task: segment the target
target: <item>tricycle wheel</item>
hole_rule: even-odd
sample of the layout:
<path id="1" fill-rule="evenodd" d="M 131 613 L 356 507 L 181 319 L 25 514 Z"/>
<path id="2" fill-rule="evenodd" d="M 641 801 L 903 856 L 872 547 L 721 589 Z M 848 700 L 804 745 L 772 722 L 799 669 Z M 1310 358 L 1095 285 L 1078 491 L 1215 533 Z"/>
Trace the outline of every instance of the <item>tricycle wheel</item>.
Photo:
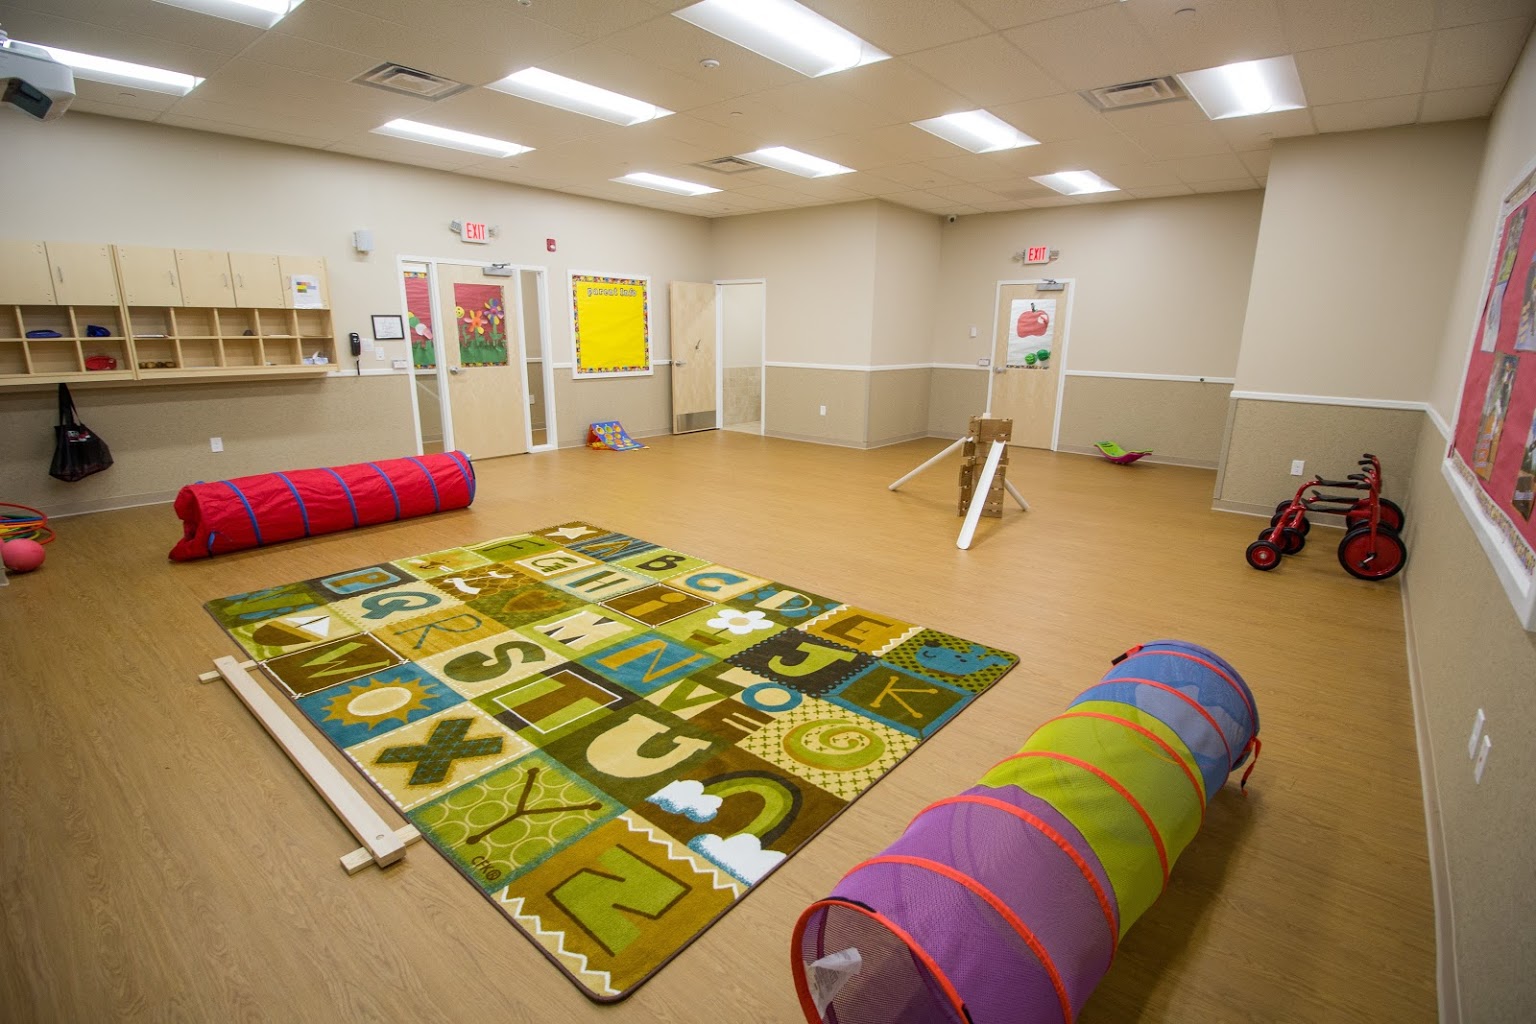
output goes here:
<path id="1" fill-rule="evenodd" d="M 1251 567 L 1263 571 L 1271 570 L 1279 564 L 1281 556 L 1280 550 L 1273 544 L 1266 540 L 1257 540 L 1249 545 L 1246 551 L 1246 560 Z"/>
<path id="2" fill-rule="evenodd" d="M 1377 527 L 1389 529 L 1395 533 L 1401 533 L 1405 518 L 1401 508 L 1389 499 L 1379 499 L 1380 505 Z M 1348 529 L 1369 525 L 1369 512 L 1367 508 L 1357 508 L 1349 511 L 1346 515 L 1346 524 Z"/>
<path id="3" fill-rule="evenodd" d="M 1306 541 L 1303 532 L 1286 526 L 1281 531 L 1280 545 L 1283 555 L 1293 555 L 1300 552 L 1304 548 Z"/>
<path id="4" fill-rule="evenodd" d="M 1293 503 L 1289 500 L 1284 500 L 1276 504 L 1274 512 L 1277 517 L 1280 514 Z"/>
<path id="5" fill-rule="evenodd" d="M 1385 580 L 1397 574 L 1405 566 L 1407 554 L 1405 545 L 1395 532 L 1378 528 L 1373 534 L 1368 524 L 1350 529 L 1341 541 L 1338 550 L 1339 563 L 1352 575 L 1361 579 L 1373 581 Z"/>

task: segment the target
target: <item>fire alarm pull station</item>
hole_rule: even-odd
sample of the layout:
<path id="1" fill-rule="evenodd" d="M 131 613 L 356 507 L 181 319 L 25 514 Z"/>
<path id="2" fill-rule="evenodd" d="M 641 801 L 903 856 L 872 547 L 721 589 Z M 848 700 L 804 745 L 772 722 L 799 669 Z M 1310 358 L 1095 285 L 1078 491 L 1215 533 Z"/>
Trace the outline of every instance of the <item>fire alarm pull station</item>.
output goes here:
<path id="1" fill-rule="evenodd" d="M 557 251 L 556 240 L 553 238 L 546 238 L 546 247 L 547 251 L 552 253 Z"/>

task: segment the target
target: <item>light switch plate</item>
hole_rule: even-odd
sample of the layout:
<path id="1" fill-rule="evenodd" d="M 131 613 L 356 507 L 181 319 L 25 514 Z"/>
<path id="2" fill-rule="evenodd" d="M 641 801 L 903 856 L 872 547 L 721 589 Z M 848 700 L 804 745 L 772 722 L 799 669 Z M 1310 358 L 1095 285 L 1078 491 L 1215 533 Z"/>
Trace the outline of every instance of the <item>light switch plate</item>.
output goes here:
<path id="1" fill-rule="evenodd" d="M 214 453 L 221 453 L 224 449 L 222 437 L 210 437 L 210 451 Z"/>
<path id="2" fill-rule="evenodd" d="M 1479 708 L 1476 713 L 1473 727 L 1468 746 L 1468 755 L 1469 759 L 1476 757 L 1479 740 L 1481 739 L 1486 722 L 1485 710 Z"/>
<path id="3" fill-rule="evenodd" d="M 1491 739 L 1489 735 L 1484 734 L 1474 766 L 1474 782 L 1479 784 L 1482 780 L 1491 750 Z"/>

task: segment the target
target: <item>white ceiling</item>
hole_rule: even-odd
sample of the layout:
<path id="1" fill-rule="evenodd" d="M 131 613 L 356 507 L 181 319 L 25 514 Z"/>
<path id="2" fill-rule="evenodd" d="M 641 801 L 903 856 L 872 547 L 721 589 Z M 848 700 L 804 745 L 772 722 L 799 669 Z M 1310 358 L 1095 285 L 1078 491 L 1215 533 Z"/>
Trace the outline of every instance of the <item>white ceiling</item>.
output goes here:
<path id="1" fill-rule="evenodd" d="M 925 212 L 965 214 L 1261 187 L 1274 138 L 1486 116 L 1508 77 L 1536 18 L 1535 0 L 801 0 L 892 55 L 893 59 L 814 80 L 670 16 L 692 0 L 476 0 L 309 0 L 268 32 L 146 0 L 12 0 L 0 3 L 0 22 L 14 38 L 173 69 L 208 79 L 184 99 L 81 81 L 74 109 L 327 150 L 700 215 L 717 216 L 881 197 Z M 1211 123 L 1191 100 L 1102 114 L 1077 95 L 1077 90 L 1282 54 L 1294 54 L 1310 107 L 1302 110 Z M 385 60 L 479 86 L 534 65 L 671 108 L 675 115 L 633 127 L 618 127 L 477 87 L 432 104 L 348 81 Z M 973 156 L 913 127 L 907 122 L 982 106 L 1043 142 L 1038 147 Z M 401 117 L 536 146 L 535 151 L 502 161 L 373 134 L 369 129 Z M 769 168 L 726 176 L 690 165 L 770 145 L 788 145 L 857 169 L 857 173 L 813 181 Z M 1072 200 L 1049 191 L 1029 177 L 1065 169 L 1091 169 L 1124 190 Z M 609 181 L 642 170 L 706 183 L 726 191 L 689 200 Z"/>

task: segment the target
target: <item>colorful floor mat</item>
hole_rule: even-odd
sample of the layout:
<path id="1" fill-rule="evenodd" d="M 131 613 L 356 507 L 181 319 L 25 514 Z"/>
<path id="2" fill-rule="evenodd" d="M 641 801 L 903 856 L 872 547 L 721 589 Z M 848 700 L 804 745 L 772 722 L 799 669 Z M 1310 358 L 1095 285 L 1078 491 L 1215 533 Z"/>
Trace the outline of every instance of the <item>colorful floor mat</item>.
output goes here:
<path id="1" fill-rule="evenodd" d="M 592 999 L 607 1002 L 626 997 L 904 757 L 1016 664 L 1016 656 L 583 522 L 572 523 L 216 600 L 209 612 L 428 839 Z"/>

